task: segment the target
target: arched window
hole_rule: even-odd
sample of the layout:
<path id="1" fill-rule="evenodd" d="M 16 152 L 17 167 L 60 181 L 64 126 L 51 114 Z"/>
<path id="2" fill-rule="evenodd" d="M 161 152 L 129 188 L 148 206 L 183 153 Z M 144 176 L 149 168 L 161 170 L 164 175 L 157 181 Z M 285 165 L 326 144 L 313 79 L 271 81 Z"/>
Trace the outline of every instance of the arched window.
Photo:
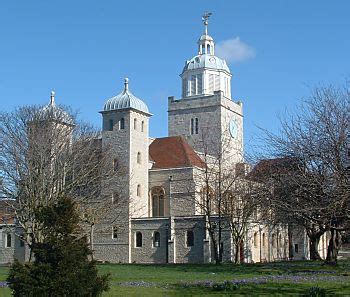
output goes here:
<path id="1" fill-rule="evenodd" d="M 117 239 L 118 237 L 118 228 L 115 226 L 113 226 L 112 233 L 112 237 L 113 239 Z"/>
<path id="2" fill-rule="evenodd" d="M 192 117 L 191 122 L 190 128 L 191 130 L 191 135 L 195 134 L 194 133 L 194 120 Z"/>
<path id="3" fill-rule="evenodd" d="M 7 233 L 6 238 L 6 247 L 9 248 L 12 246 L 12 237 L 10 233 Z"/>
<path id="4" fill-rule="evenodd" d="M 144 121 L 142 121 L 141 124 L 141 132 L 144 132 Z"/>
<path id="5" fill-rule="evenodd" d="M 210 44 L 207 44 L 207 54 L 211 54 L 211 49 Z"/>
<path id="6" fill-rule="evenodd" d="M 137 196 L 140 197 L 141 195 L 141 185 L 137 185 Z"/>
<path id="7" fill-rule="evenodd" d="M 118 169 L 119 164 L 118 163 L 118 159 L 115 158 L 113 161 L 113 169 L 115 173 Z"/>
<path id="8" fill-rule="evenodd" d="M 140 164 L 141 164 L 141 160 L 142 162 L 141 157 L 141 152 L 138 152 L 137 155 L 137 163 Z"/>
<path id="9" fill-rule="evenodd" d="M 255 232 L 253 238 L 254 247 L 257 247 L 258 245 L 258 236 L 257 232 Z"/>
<path id="10" fill-rule="evenodd" d="M 155 187 L 151 189 L 152 208 L 152 217 L 160 217 L 164 216 L 165 210 L 164 212 L 165 204 L 165 192 L 163 188 L 159 187 Z"/>
<path id="11" fill-rule="evenodd" d="M 134 130 L 138 129 L 137 128 L 137 120 L 138 119 L 134 118 Z"/>
<path id="12" fill-rule="evenodd" d="M 125 119 L 123 118 L 121 118 L 120 123 L 120 129 L 125 129 Z"/>
<path id="13" fill-rule="evenodd" d="M 194 246 L 194 232 L 190 230 L 189 229 L 186 233 L 186 243 L 187 247 L 191 247 Z"/>
<path id="14" fill-rule="evenodd" d="M 276 247 L 277 243 L 276 244 L 276 239 L 277 239 L 275 234 L 272 234 L 272 247 Z"/>
<path id="15" fill-rule="evenodd" d="M 118 204 L 119 200 L 118 202 L 119 198 L 119 196 L 117 192 L 113 192 L 112 194 L 112 198 L 111 201 L 112 199 L 112 204 Z"/>
<path id="16" fill-rule="evenodd" d="M 201 204 L 201 209 L 203 214 L 209 213 L 211 214 L 215 214 L 217 211 L 216 203 L 215 198 L 214 191 L 209 187 L 204 187 L 201 192 L 202 203 Z"/>
<path id="17" fill-rule="evenodd" d="M 156 247 L 160 247 L 160 234 L 159 232 L 155 232 L 153 238 L 153 246 Z"/>
<path id="18" fill-rule="evenodd" d="M 113 119 L 110 119 L 109 122 L 109 131 L 113 131 L 114 122 Z"/>
<path id="19" fill-rule="evenodd" d="M 195 134 L 198 134 L 199 132 L 199 119 L 197 118 L 195 118 Z"/>
<path id="20" fill-rule="evenodd" d="M 142 233 L 140 232 L 136 232 L 136 247 L 142 247 Z"/>
<path id="21" fill-rule="evenodd" d="M 265 239 L 266 241 L 265 237 L 265 233 L 263 233 L 262 236 L 262 246 L 265 247 Z"/>
<path id="22" fill-rule="evenodd" d="M 205 54 L 205 46 L 206 45 L 202 44 L 202 54 Z"/>

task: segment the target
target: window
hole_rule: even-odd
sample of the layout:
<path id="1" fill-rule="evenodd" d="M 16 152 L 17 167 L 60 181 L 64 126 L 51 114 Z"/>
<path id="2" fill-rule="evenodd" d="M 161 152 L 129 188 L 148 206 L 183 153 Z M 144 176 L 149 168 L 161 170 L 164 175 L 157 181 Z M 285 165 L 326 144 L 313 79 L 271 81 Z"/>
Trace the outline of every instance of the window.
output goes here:
<path id="1" fill-rule="evenodd" d="M 115 226 L 113 226 L 112 234 L 112 238 L 115 239 L 119 238 L 118 237 L 118 228 Z"/>
<path id="2" fill-rule="evenodd" d="M 199 121 L 197 117 L 195 120 L 195 134 L 198 134 L 199 130 Z"/>
<path id="3" fill-rule="evenodd" d="M 141 195 L 141 185 L 137 185 L 137 196 L 140 197 Z"/>
<path id="4" fill-rule="evenodd" d="M 136 247 L 142 247 L 142 233 L 140 232 L 136 232 Z"/>
<path id="5" fill-rule="evenodd" d="M 191 135 L 195 134 L 194 133 L 194 120 L 192 117 L 191 122 L 191 127 L 190 125 L 191 131 Z"/>
<path id="6" fill-rule="evenodd" d="M 119 196 L 117 192 L 113 192 L 112 194 L 111 201 L 112 199 L 112 204 L 117 204 L 119 199 Z"/>
<path id="7" fill-rule="evenodd" d="M 114 122 L 113 119 L 110 119 L 109 122 L 109 131 L 113 131 Z"/>
<path id="8" fill-rule="evenodd" d="M 202 44 L 202 54 L 205 54 L 205 46 L 206 45 Z"/>
<path id="9" fill-rule="evenodd" d="M 144 132 L 144 121 L 142 121 L 141 124 L 141 132 Z"/>
<path id="10" fill-rule="evenodd" d="M 192 96 L 196 94 L 197 85 L 196 84 L 196 77 L 197 76 L 193 75 L 191 77 L 191 93 L 190 95 Z"/>
<path id="11" fill-rule="evenodd" d="M 194 246 L 194 232 L 190 230 L 186 232 L 186 243 L 187 247 L 191 247 Z"/>
<path id="12" fill-rule="evenodd" d="M 159 232 L 155 232 L 153 238 L 153 246 L 156 247 L 160 247 L 160 234 Z"/>
<path id="13" fill-rule="evenodd" d="M 137 120 L 135 117 L 134 122 L 134 130 L 138 129 L 137 128 Z"/>
<path id="14" fill-rule="evenodd" d="M 274 234 L 272 234 L 272 247 L 276 247 L 276 235 Z"/>
<path id="15" fill-rule="evenodd" d="M 254 247 L 257 247 L 258 245 L 258 236 L 257 232 L 255 232 L 253 238 Z"/>
<path id="16" fill-rule="evenodd" d="M 265 233 L 263 233 L 262 236 L 262 246 L 265 247 Z"/>
<path id="17" fill-rule="evenodd" d="M 120 123 L 120 129 L 125 129 L 125 119 L 123 118 L 121 118 Z"/>
<path id="18" fill-rule="evenodd" d="M 21 234 L 19 237 L 19 241 L 20 247 L 24 247 L 24 241 L 25 239 L 24 234 Z"/>
<path id="19" fill-rule="evenodd" d="M 141 152 L 138 152 L 137 155 L 137 163 L 140 164 L 141 164 Z"/>
<path id="20" fill-rule="evenodd" d="M 294 247 L 295 253 L 298 253 L 299 252 L 299 248 L 298 244 L 295 244 Z"/>
<path id="21" fill-rule="evenodd" d="M 115 159 L 113 161 L 113 169 L 115 173 L 118 169 L 119 163 L 118 165 L 118 161 L 119 160 Z"/>
<path id="22" fill-rule="evenodd" d="M 202 210 L 203 214 L 209 211 L 214 214 L 217 213 L 217 210 L 214 192 L 210 187 L 203 187 L 203 189 L 201 191 L 202 207 L 203 205 Z"/>
<path id="23" fill-rule="evenodd" d="M 165 212 L 164 210 L 165 208 L 165 192 L 163 188 L 161 187 L 155 187 L 151 189 L 152 208 L 152 217 L 163 217 Z"/>
<path id="24" fill-rule="evenodd" d="M 10 233 L 7 233 L 6 236 L 6 247 L 9 248 L 12 246 L 12 237 Z"/>
<path id="25" fill-rule="evenodd" d="M 211 53 L 210 49 L 211 49 L 209 44 L 207 44 L 207 54 L 210 54 Z"/>

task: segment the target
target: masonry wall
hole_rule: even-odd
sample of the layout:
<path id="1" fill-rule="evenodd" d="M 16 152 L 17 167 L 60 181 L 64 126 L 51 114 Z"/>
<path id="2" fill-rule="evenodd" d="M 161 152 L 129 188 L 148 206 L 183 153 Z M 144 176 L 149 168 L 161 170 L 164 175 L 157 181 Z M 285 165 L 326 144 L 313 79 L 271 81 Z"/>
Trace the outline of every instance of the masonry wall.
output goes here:
<path id="1" fill-rule="evenodd" d="M 195 214 L 195 199 L 193 195 L 195 195 L 195 185 L 193 181 L 193 174 L 194 170 L 191 166 L 186 168 L 160 169 L 153 169 L 149 170 L 149 187 L 150 191 L 149 200 L 149 216 L 152 216 L 151 191 L 153 187 L 162 187 L 165 191 L 166 196 L 165 199 L 165 216 L 189 216 Z"/>
<path id="2" fill-rule="evenodd" d="M 131 263 L 167 263 L 167 252 L 168 238 L 170 238 L 170 222 L 169 218 L 155 218 L 149 219 L 146 218 L 142 219 L 133 219 L 131 225 Z M 142 246 L 137 248 L 136 243 L 136 235 L 139 231 L 142 235 Z M 160 236 L 160 243 L 158 247 L 155 243 L 154 238 L 155 232 L 159 232 Z"/>
<path id="3" fill-rule="evenodd" d="M 16 259 L 17 259 L 22 262 L 24 261 L 25 251 L 25 247 L 23 243 L 16 234 L 20 234 L 20 228 L 18 228 L 13 225 L 0 225 L 0 264 L 4 264 L 11 263 Z M 11 247 L 7 247 L 7 234 L 11 234 Z"/>
<path id="4" fill-rule="evenodd" d="M 198 216 L 196 217 L 177 217 L 173 219 L 174 223 L 172 227 L 174 238 L 174 263 L 203 263 L 205 259 L 205 251 L 204 246 L 206 238 L 205 225 L 205 220 L 203 216 Z M 187 231 L 193 231 L 194 235 L 194 246 L 187 246 Z"/>

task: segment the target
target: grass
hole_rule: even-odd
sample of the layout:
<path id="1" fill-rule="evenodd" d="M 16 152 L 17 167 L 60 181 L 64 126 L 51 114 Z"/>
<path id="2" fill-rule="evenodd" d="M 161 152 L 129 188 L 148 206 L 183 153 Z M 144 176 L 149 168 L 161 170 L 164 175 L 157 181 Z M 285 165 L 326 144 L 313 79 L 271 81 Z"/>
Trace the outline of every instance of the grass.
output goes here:
<path id="1" fill-rule="evenodd" d="M 302 296 L 310 287 L 317 287 L 325 289 L 327 296 L 350 296 L 350 261 L 340 261 L 337 266 L 325 266 L 318 262 L 299 261 L 301 262 L 286 262 L 259 264 L 235 265 L 231 264 L 215 265 L 207 264 L 191 265 L 193 264 L 161 265 L 121 264 L 103 264 L 98 266 L 101 273 L 110 273 L 110 291 L 103 296 L 174 296 L 219 295 L 280 296 Z M 215 291 L 211 288 L 202 284 L 209 281 L 219 283 L 226 281 L 248 280 L 265 278 L 266 283 L 247 283 L 239 285 L 237 289 L 229 291 Z M 0 267 L 0 281 L 5 280 L 8 272 L 8 267 Z M 0 296 L 10 296 L 10 290 L 6 288 L 0 288 Z M 294 277 L 306 278 L 302 281 L 294 281 Z M 287 279 L 277 279 L 283 276 Z"/>

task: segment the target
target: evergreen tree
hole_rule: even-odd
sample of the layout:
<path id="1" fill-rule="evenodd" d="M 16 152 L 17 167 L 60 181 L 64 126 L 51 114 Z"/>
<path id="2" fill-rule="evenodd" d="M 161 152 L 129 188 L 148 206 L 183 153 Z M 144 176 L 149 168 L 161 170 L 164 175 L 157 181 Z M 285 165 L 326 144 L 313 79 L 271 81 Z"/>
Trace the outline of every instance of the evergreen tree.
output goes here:
<path id="1" fill-rule="evenodd" d="M 7 280 L 13 292 L 14 296 L 98 296 L 104 291 L 108 291 L 108 275 L 98 276 L 98 272 L 94 261 L 89 259 L 92 253 L 85 237 L 79 237 L 79 219 L 74 202 L 69 198 L 60 198 L 54 205 L 39 208 L 36 212 L 36 216 L 41 225 L 41 232 L 45 241 L 38 243 L 33 242 L 33 251 L 35 258 L 34 262 L 22 264 L 17 261 L 12 266 Z"/>

